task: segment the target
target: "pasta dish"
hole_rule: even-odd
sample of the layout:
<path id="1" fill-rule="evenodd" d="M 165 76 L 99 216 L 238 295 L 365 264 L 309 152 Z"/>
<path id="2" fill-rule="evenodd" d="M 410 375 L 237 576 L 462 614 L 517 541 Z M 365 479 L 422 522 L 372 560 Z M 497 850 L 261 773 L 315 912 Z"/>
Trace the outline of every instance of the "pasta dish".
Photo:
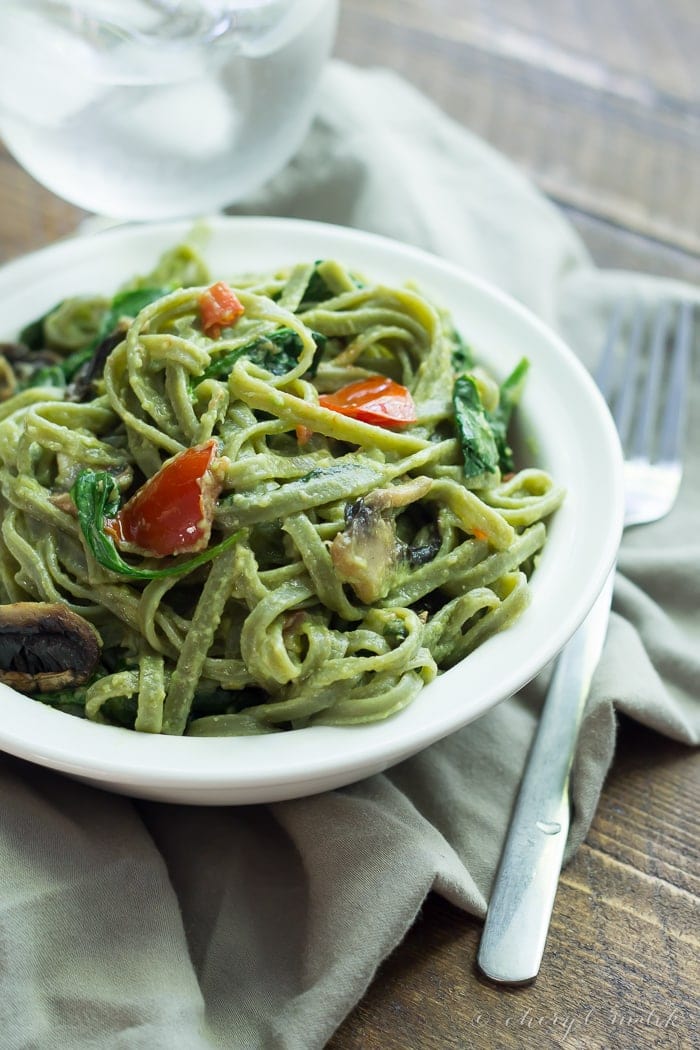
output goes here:
<path id="1" fill-rule="evenodd" d="M 456 330 L 449 314 L 414 287 L 381 285 L 331 259 L 308 261 L 275 273 L 216 280 L 193 248 L 182 244 L 167 252 L 149 275 L 135 278 L 109 299 L 76 295 L 29 324 L 0 355 L 0 681 L 70 714 L 146 732 L 196 736 L 270 733 L 318 725 L 350 725 L 384 719 L 410 704 L 424 685 L 519 617 L 528 604 L 528 582 L 563 492 L 546 471 L 517 462 L 508 432 L 529 368 L 523 359 L 508 377 L 493 377 Z"/>

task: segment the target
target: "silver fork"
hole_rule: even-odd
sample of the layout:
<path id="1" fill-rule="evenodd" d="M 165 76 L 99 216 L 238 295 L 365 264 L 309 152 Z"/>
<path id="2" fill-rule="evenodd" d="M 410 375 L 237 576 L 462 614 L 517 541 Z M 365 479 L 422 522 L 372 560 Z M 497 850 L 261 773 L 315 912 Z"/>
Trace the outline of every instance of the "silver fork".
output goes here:
<path id="1" fill-rule="evenodd" d="M 539 971 L 556 893 L 570 821 L 569 779 L 579 728 L 592 676 L 601 654 L 608 623 L 614 576 L 614 568 L 587 618 L 559 656 L 529 756 L 492 892 L 477 959 L 483 975 L 501 984 L 523 984 L 533 980 Z M 616 353 L 625 319 L 624 305 L 614 312 L 595 377 L 612 411 L 624 451 L 625 527 L 657 521 L 669 512 L 675 501 L 682 478 L 682 450 L 693 327 L 693 305 L 684 302 L 675 307 L 667 302 L 657 312 L 650 325 L 641 309 L 635 311 L 619 377 Z M 644 345 L 650 343 L 646 372 L 642 369 Z"/>

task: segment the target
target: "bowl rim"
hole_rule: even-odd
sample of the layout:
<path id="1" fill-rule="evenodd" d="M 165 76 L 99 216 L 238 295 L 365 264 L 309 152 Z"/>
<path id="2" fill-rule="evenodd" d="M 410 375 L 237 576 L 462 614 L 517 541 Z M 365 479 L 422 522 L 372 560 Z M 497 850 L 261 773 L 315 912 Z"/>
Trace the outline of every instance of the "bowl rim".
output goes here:
<path id="1" fill-rule="evenodd" d="M 261 802 L 287 788 L 286 797 L 294 797 L 357 780 L 406 758 L 467 724 L 528 683 L 561 649 L 590 610 L 616 558 L 623 521 L 622 457 L 616 428 L 593 379 L 566 343 L 530 310 L 485 279 L 417 247 L 358 229 L 303 219 L 233 215 L 206 219 L 213 241 L 258 243 L 273 243 L 318 246 L 316 257 L 330 253 L 366 258 L 365 271 L 396 268 L 396 282 L 428 276 L 438 288 L 457 289 L 509 328 L 529 339 L 577 395 L 577 411 L 587 426 L 586 440 L 598 448 L 597 484 L 608 515 L 604 524 L 587 523 L 598 532 L 592 538 L 583 535 L 583 526 L 569 519 L 569 535 L 556 541 L 563 552 L 574 536 L 595 548 L 595 558 L 578 577 L 580 587 L 567 606 L 550 619 L 548 637 L 542 638 L 516 667 L 499 665 L 503 677 L 482 687 L 466 706 L 451 702 L 428 710 L 427 697 L 449 682 L 450 697 L 463 687 L 457 679 L 480 665 L 486 648 L 508 655 L 508 640 L 524 620 L 493 638 L 422 691 L 418 699 L 397 715 L 378 723 L 348 727 L 316 727 L 260 737 L 206 738 L 155 736 L 85 721 L 50 708 L 0 685 L 5 717 L 0 720 L 0 748 L 22 758 L 88 780 L 139 793 L 139 789 L 179 792 L 223 791 L 228 802 L 248 801 L 251 790 Z M 94 258 L 117 251 L 136 262 L 183 238 L 193 226 L 189 219 L 143 224 L 123 224 L 98 232 L 63 240 L 6 264 L 0 271 L 0 291 L 6 301 L 26 287 L 27 280 L 50 285 L 55 273 L 67 273 Z M 499 658 L 489 657 L 488 667 L 497 667 Z M 275 268 L 284 262 L 269 261 Z"/>

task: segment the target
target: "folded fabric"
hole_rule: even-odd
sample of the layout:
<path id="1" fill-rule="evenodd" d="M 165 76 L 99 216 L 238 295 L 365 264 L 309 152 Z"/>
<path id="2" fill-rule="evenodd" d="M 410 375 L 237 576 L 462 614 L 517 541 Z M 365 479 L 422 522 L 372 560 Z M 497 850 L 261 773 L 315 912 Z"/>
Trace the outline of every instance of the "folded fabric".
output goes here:
<path id="1" fill-rule="evenodd" d="M 267 806 L 201 808 L 140 802 L 102 792 L 7 756 L 0 757 L 4 813 L 0 825 L 0 1020 L 6 1049 L 59 1047 L 142 1050 L 313 1050 L 321 1047 L 362 995 L 381 961 L 404 936 L 431 888 L 476 916 L 483 914 L 546 683 L 547 673 L 470 726 L 382 775 L 325 795 Z M 383 71 L 362 71 L 334 62 L 320 93 L 320 113 L 301 153 L 277 179 L 236 211 L 306 217 L 360 227 L 424 247 L 495 282 L 560 331 L 587 364 L 593 363 L 612 304 L 624 293 L 651 304 L 669 294 L 696 296 L 698 291 L 637 275 L 596 271 L 576 233 L 512 165 L 449 119 L 406 83 Z M 661 732 L 692 744 L 699 738 L 700 542 L 696 523 L 700 483 L 700 392 L 695 381 L 684 486 L 676 508 L 666 520 L 625 535 L 611 626 L 586 713 L 574 770 L 574 822 L 568 846 L 569 857 L 587 832 L 615 746 L 615 707 Z"/>

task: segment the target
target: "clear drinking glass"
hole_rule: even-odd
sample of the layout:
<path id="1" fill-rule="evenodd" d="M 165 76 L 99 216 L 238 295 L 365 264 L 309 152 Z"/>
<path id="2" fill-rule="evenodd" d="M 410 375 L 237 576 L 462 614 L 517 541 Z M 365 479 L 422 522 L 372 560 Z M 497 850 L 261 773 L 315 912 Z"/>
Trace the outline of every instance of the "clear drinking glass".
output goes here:
<path id="1" fill-rule="evenodd" d="M 277 172 L 298 148 L 313 116 L 318 79 L 334 42 L 338 0 L 184 0 L 76 0 L 0 0 L 0 132 L 6 145 L 30 174 L 58 195 L 86 209 L 119 219 L 152 219 L 201 214 L 236 201 Z"/>

